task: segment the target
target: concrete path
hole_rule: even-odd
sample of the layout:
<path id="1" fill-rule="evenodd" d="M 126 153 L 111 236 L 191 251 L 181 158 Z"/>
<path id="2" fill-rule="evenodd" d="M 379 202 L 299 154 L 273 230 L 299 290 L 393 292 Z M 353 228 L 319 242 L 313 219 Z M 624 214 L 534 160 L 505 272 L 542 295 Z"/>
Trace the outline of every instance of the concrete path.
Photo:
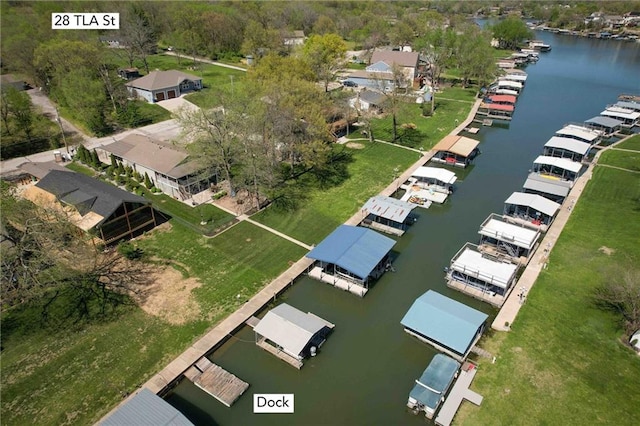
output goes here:
<path id="1" fill-rule="evenodd" d="M 625 138 L 608 147 L 598 151 L 585 173 L 578 178 L 546 234 L 525 270 L 511 292 L 492 324 L 493 329 L 501 331 L 508 331 L 515 320 L 519 311 L 526 299 L 527 294 L 535 283 L 541 271 L 547 267 L 549 255 L 570 217 L 572 210 L 593 174 L 593 169 L 598 166 L 607 166 L 597 164 L 597 160 L 602 153 L 627 139 Z M 627 171 L 635 172 L 631 170 L 622 169 Z"/>
<path id="2" fill-rule="evenodd" d="M 195 57 L 196 61 L 222 67 L 246 72 L 247 70 L 241 67 L 226 64 L 200 57 Z M 179 55 L 183 58 L 187 61 L 193 61 L 193 56 Z M 179 56 L 175 52 L 171 51 L 167 51 L 163 53 L 170 56 Z"/>
<path id="3" fill-rule="evenodd" d="M 259 222 L 255 221 L 251 219 L 246 215 L 242 215 L 238 217 L 238 218 L 266 230 L 287 240 L 304 248 L 312 251 L 313 247 L 307 244 L 293 238 L 287 235 L 267 226 Z"/>

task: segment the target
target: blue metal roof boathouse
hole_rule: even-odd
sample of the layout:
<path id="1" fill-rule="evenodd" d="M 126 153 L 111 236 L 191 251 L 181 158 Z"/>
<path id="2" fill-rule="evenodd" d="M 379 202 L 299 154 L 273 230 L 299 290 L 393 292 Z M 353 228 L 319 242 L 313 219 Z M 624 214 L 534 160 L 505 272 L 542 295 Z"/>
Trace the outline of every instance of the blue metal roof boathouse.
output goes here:
<path id="1" fill-rule="evenodd" d="M 472 347 L 479 339 L 483 333 L 488 315 L 431 290 L 429 290 L 417 299 L 405 315 L 401 322 L 406 332 L 431 345 L 459 361 L 463 361 L 468 355 Z"/>
<path id="2" fill-rule="evenodd" d="M 341 225 L 312 250 L 306 256 L 316 261 L 308 274 L 313 278 L 323 281 L 363 297 L 368 290 L 371 282 L 379 278 L 390 266 L 389 252 L 396 242 L 394 240 L 369 229 L 345 225 Z"/>

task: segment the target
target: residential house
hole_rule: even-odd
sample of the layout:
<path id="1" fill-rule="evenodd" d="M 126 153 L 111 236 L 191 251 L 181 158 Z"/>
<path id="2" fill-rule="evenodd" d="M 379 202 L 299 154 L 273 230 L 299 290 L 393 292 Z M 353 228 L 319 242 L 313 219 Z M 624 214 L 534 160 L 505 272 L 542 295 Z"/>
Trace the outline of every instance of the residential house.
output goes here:
<path id="1" fill-rule="evenodd" d="M 382 93 L 365 89 L 362 91 L 357 93 L 357 95 L 349 100 L 349 105 L 353 108 L 359 111 L 366 111 L 380 113 L 382 112 L 382 106 L 386 100 L 386 96 Z"/>
<path id="2" fill-rule="evenodd" d="M 369 66 L 364 70 L 359 70 L 352 73 L 346 79 L 361 86 L 380 90 L 384 90 L 388 88 L 396 88 L 398 82 L 396 82 L 393 73 L 394 67 L 398 67 L 405 79 L 404 85 L 411 87 L 418 76 L 419 56 L 418 52 L 388 51 L 377 51 L 373 53 Z"/>
<path id="3" fill-rule="evenodd" d="M 150 103 L 178 97 L 185 93 L 203 88 L 202 79 L 199 77 L 176 70 L 169 70 L 167 71 L 154 71 L 145 76 L 126 83 L 127 88 L 132 96 L 136 96 L 144 99 Z"/>
<path id="4" fill-rule="evenodd" d="M 79 173 L 56 170 L 51 170 L 37 183 L 23 192 L 24 197 L 39 205 L 50 207 L 59 207 L 61 203 L 64 211 L 68 214 L 70 221 L 83 231 L 92 232 L 106 244 L 113 243 L 125 238 L 131 238 L 137 233 L 156 226 L 155 214 L 150 201 L 140 196 L 127 192 L 100 180 Z"/>
<path id="5" fill-rule="evenodd" d="M 154 185 L 168 195 L 177 199 L 184 200 L 191 198 L 195 194 L 207 189 L 211 184 L 216 182 L 216 178 L 211 170 L 202 166 L 200 162 L 191 158 L 185 149 L 172 144 L 155 140 L 140 134 L 130 134 L 122 139 L 107 145 L 101 145 L 97 150 L 100 160 L 107 164 L 111 163 L 110 157 L 113 153 L 116 160 L 130 166 L 143 176 L 147 174 Z"/>

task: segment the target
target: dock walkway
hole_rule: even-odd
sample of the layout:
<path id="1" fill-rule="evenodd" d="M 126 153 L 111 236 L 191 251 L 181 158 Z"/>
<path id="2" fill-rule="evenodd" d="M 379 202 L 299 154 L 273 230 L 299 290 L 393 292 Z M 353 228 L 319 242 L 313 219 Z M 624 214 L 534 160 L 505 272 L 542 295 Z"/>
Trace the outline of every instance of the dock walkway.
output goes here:
<path id="1" fill-rule="evenodd" d="M 482 404 L 483 397 L 477 393 L 469 389 L 469 387 L 477 371 L 474 365 L 473 367 L 465 371 L 463 368 L 452 389 L 441 408 L 435 420 L 435 424 L 441 426 L 448 426 L 450 425 L 464 398 L 465 399 L 478 406 Z"/>
<path id="2" fill-rule="evenodd" d="M 256 343 L 259 347 L 272 354 L 278 358 L 286 362 L 296 368 L 301 369 L 303 365 L 302 361 L 273 346 L 266 342 L 266 339 L 260 338 Z"/>
<path id="3" fill-rule="evenodd" d="M 187 370 L 184 375 L 197 386 L 209 394 L 228 407 L 230 407 L 246 390 L 250 385 L 234 375 L 228 372 L 221 367 L 213 363 L 205 357 L 203 357 Z"/>

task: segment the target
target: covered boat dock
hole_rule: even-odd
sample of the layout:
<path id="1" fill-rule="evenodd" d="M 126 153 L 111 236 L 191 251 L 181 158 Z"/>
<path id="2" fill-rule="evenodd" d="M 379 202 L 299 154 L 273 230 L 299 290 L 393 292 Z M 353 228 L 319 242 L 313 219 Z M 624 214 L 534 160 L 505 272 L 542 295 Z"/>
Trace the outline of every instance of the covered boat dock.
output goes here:
<path id="1" fill-rule="evenodd" d="M 623 122 L 619 120 L 609 117 L 597 116 L 585 121 L 586 124 L 604 132 L 604 137 L 609 137 L 621 129 Z"/>
<path id="2" fill-rule="evenodd" d="M 514 105 L 503 104 L 493 103 L 488 103 L 482 102 L 479 107 L 477 114 L 480 115 L 485 116 L 488 118 L 504 120 L 511 120 L 515 107 Z"/>
<path id="3" fill-rule="evenodd" d="M 625 127 L 630 128 L 638 124 L 638 120 L 640 119 L 640 112 L 636 111 L 632 109 L 624 108 L 617 106 L 610 106 L 600 113 L 601 116 L 609 117 L 618 120 L 622 122 L 621 126 Z"/>
<path id="4" fill-rule="evenodd" d="M 314 278 L 351 292 L 362 297 L 366 294 L 372 282 L 380 277 L 392 265 L 388 254 L 396 242 L 392 239 L 369 229 L 345 225 L 341 225 L 305 256 L 316 261 L 308 273 L 310 277 Z"/>
<path id="5" fill-rule="evenodd" d="M 586 159 L 592 146 L 589 143 L 570 138 L 556 136 L 552 136 L 544 146 L 543 156 L 565 158 L 575 162 L 581 162 Z"/>
<path id="6" fill-rule="evenodd" d="M 486 98 L 489 102 L 486 103 L 498 104 L 511 105 L 515 105 L 517 100 L 517 97 L 512 95 L 499 95 L 495 94 L 497 95 L 491 95 L 487 98 Z"/>
<path id="7" fill-rule="evenodd" d="M 452 259 L 447 272 L 447 286 L 497 307 L 502 306 L 515 281 L 518 266 L 507 258 L 494 256 L 481 252 L 476 245 L 467 243 L 460 249 Z"/>
<path id="8" fill-rule="evenodd" d="M 599 142 L 603 135 L 603 131 L 587 127 L 583 125 L 573 124 L 566 124 L 563 128 L 556 132 L 556 136 L 567 138 L 575 139 L 593 145 Z"/>
<path id="9" fill-rule="evenodd" d="M 505 200 L 504 215 L 511 217 L 515 219 L 530 223 L 535 226 L 539 226 L 544 232 L 553 220 L 556 214 L 560 208 L 560 204 L 557 203 L 537 194 L 531 194 L 520 192 L 514 192 Z"/>
<path id="10" fill-rule="evenodd" d="M 316 352 L 325 341 L 328 334 L 334 328 L 333 324 L 311 313 L 305 313 L 285 303 L 282 303 L 268 312 L 264 317 L 254 328 L 257 345 L 299 369 L 303 366 L 302 360 L 310 356 L 315 356 Z"/>
<path id="11" fill-rule="evenodd" d="M 459 361 L 463 361 L 467 357 L 473 346 L 479 339 L 483 333 L 488 315 L 461 303 L 440 294 L 431 289 L 416 299 L 401 321 L 404 328 L 407 333 L 432 346 Z"/>
<path id="12" fill-rule="evenodd" d="M 460 367 L 460 363 L 447 355 L 441 354 L 436 354 L 419 379 L 415 380 L 415 384 L 409 395 L 407 406 L 415 412 L 424 411 L 427 418 L 432 419 L 440 404 L 454 380 Z"/>
<path id="13" fill-rule="evenodd" d="M 431 161 L 462 167 L 468 166 L 472 160 L 476 157 L 479 152 L 477 148 L 480 142 L 474 139 L 457 135 L 449 135 L 444 138 L 431 149 L 437 151 L 431 159 Z"/>
<path id="14" fill-rule="evenodd" d="M 363 217 L 361 225 L 390 234 L 401 236 L 407 229 L 417 218 L 412 212 L 416 205 L 393 198 L 379 195 L 370 198 L 361 210 Z"/>
<path id="15" fill-rule="evenodd" d="M 583 167 L 581 163 L 565 158 L 547 156 L 541 155 L 534 160 L 533 167 L 533 171 L 538 174 L 556 178 L 560 180 L 573 182 L 579 175 Z"/>
<path id="16" fill-rule="evenodd" d="M 540 195 L 558 203 L 562 203 L 567 196 L 572 186 L 572 182 L 564 181 L 544 176 L 537 173 L 530 173 L 523 186 L 523 190 L 525 193 L 536 194 Z"/>
<path id="17" fill-rule="evenodd" d="M 455 173 L 442 168 L 430 167 L 421 166 L 413 172 L 409 181 L 410 183 L 418 186 L 424 189 L 432 189 L 437 192 L 445 194 L 449 194 L 453 192 L 453 186 L 457 179 Z"/>
<path id="18" fill-rule="evenodd" d="M 193 426 L 193 423 L 188 420 L 182 413 L 147 388 L 142 388 L 138 393 L 123 404 L 115 411 L 108 416 L 97 425 L 102 426 L 143 425 L 168 426 Z"/>
<path id="19" fill-rule="evenodd" d="M 510 223 L 503 217 L 495 214 L 490 214 L 481 225 L 479 232 L 481 236 L 480 243 L 480 247 L 483 251 L 487 250 L 508 256 L 521 263 L 526 264 L 536 245 L 540 237 L 540 231 L 527 226 Z"/>
<path id="20" fill-rule="evenodd" d="M 635 111 L 640 112 L 640 102 L 628 101 L 619 101 L 615 104 L 611 106 L 613 106 L 626 109 Z"/>

